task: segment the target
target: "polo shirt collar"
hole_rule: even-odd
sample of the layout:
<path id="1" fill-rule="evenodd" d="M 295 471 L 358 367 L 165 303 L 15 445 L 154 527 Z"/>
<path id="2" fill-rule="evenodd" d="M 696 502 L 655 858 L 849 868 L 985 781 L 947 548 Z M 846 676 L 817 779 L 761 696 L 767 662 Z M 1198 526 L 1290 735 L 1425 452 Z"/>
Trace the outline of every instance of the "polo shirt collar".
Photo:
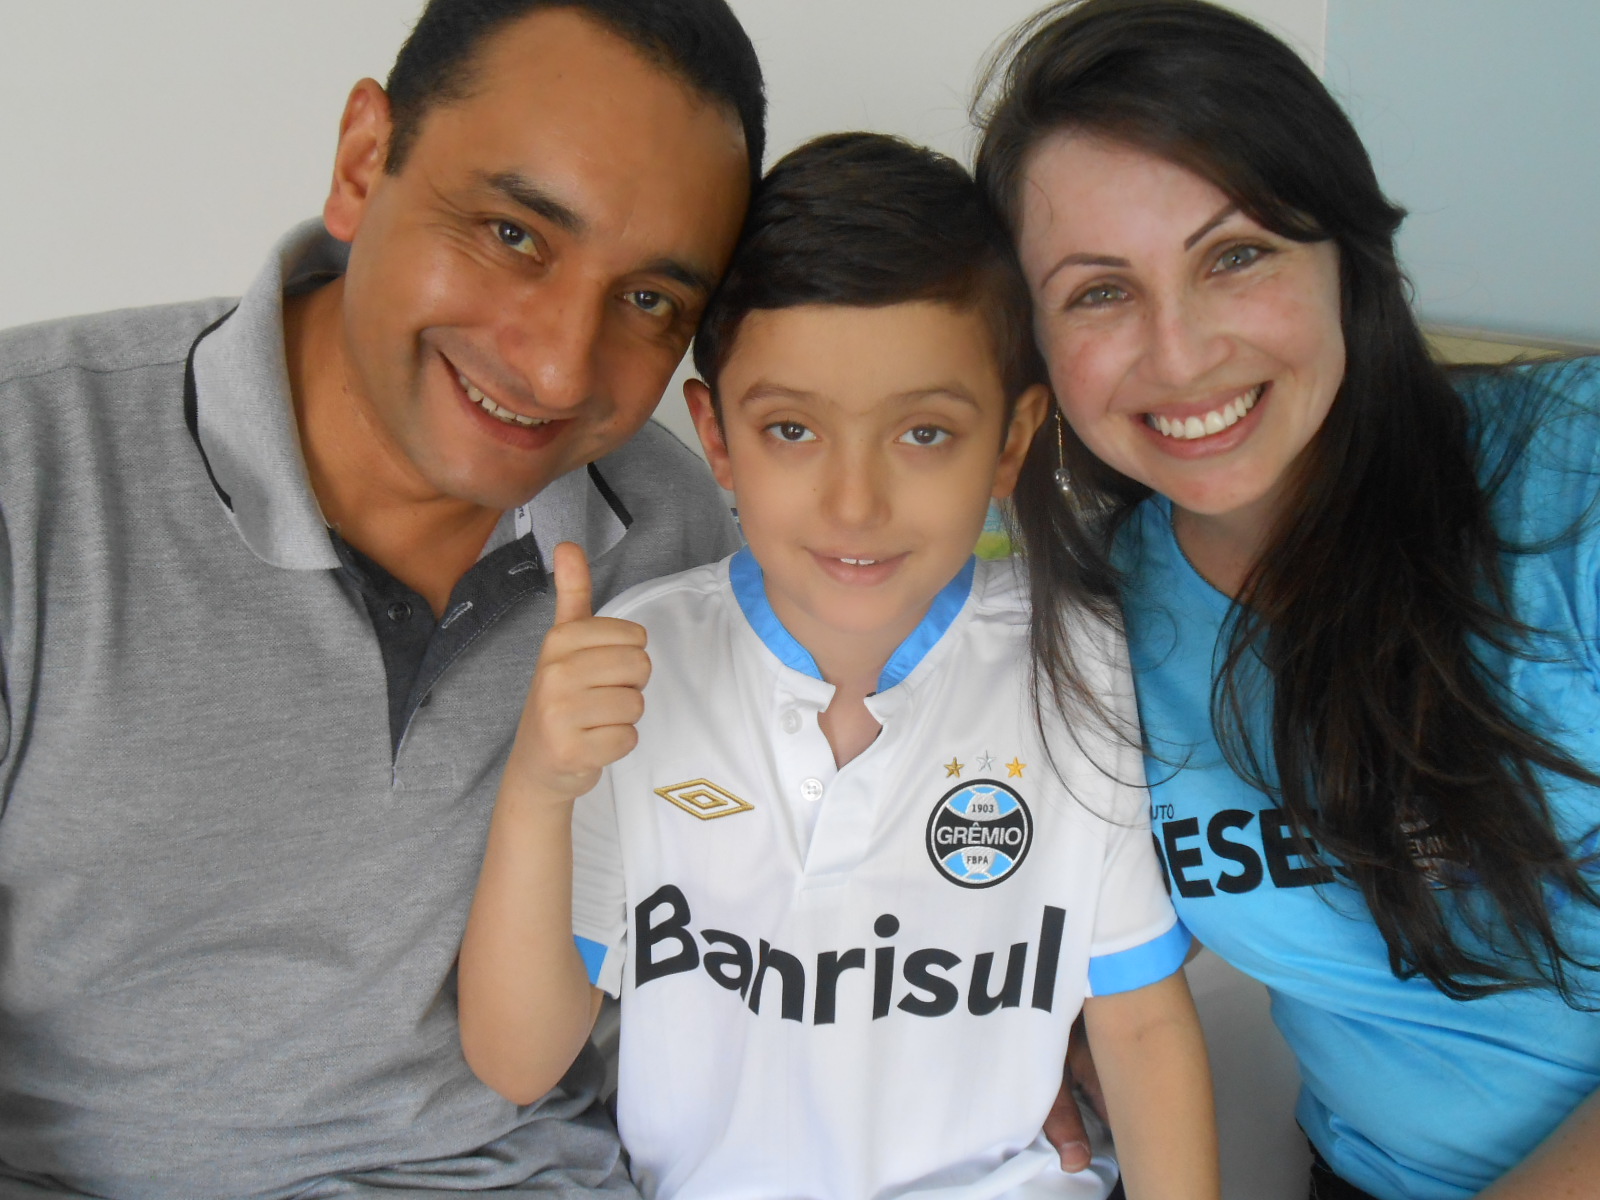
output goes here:
<path id="1" fill-rule="evenodd" d="M 763 571 L 747 546 L 736 553 L 729 563 L 729 583 L 741 610 L 752 630 L 783 665 L 814 679 L 823 679 L 810 653 L 785 628 L 772 607 L 765 588 Z M 975 573 L 975 558 L 969 558 L 957 575 L 938 592 L 923 619 L 888 659 L 879 678 L 877 692 L 885 692 L 908 677 L 946 633 L 966 603 L 971 592 Z"/>
<path id="2" fill-rule="evenodd" d="M 243 541 L 264 562 L 287 570 L 337 569 L 342 565 L 310 483 L 291 397 L 283 335 L 283 296 L 307 290 L 345 271 L 349 247 L 328 234 L 319 219 L 296 226 L 276 245 L 265 267 L 230 314 L 200 337 L 192 354 L 196 438 L 219 495 Z M 632 518 L 594 465 L 572 471 L 551 483 L 526 505 L 505 513 L 484 548 L 484 555 L 529 533 L 545 553 L 559 540 L 573 540 L 584 546 L 592 561 L 622 538 Z"/>

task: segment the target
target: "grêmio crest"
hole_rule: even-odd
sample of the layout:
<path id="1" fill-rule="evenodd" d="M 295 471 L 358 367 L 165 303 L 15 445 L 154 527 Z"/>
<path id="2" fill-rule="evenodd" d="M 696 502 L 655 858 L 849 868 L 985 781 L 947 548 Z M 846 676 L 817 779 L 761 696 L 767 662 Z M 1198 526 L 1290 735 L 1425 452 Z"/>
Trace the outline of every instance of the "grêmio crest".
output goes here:
<path id="1" fill-rule="evenodd" d="M 1025 859 L 1034 837 L 1031 813 L 1020 795 L 1007 785 L 991 779 L 976 779 L 951 789 L 938 802 L 930 816 L 926 832 L 926 849 L 935 867 L 949 880 L 967 889 L 992 887 L 1012 875 Z"/>

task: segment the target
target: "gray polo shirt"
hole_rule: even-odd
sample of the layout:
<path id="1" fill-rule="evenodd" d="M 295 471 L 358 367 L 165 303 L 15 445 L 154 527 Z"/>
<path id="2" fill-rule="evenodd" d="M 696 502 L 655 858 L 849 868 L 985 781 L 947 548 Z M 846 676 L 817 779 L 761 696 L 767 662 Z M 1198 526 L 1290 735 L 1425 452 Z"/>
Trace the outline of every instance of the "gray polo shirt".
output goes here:
<path id="1" fill-rule="evenodd" d="M 466 1190 L 627 1188 L 609 1123 L 592 1107 L 596 1078 L 586 1058 L 543 1104 L 520 1110 L 475 1081 L 459 1052 L 453 971 L 496 786 L 554 601 L 540 553 L 562 537 L 582 541 L 592 558 L 598 602 L 639 581 L 720 557 L 735 544 L 721 496 L 695 456 L 653 424 L 615 454 L 560 480 L 502 522 L 437 623 L 424 602 L 329 533 L 308 482 L 288 394 L 281 330 L 282 293 L 341 270 L 343 248 L 311 224 L 292 232 L 238 307 L 221 300 L 57 322 L 0 334 L 0 1197 L 85 1193 L 108 1197 L 341 1196 L 399 1188 L 440 1196 Z"/>

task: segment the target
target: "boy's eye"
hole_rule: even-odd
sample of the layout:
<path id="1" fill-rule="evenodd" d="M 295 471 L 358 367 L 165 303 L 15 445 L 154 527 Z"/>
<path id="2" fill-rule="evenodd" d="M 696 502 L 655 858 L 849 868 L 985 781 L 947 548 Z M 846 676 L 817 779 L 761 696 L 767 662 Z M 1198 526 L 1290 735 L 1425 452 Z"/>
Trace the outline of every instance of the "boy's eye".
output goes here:
<path id="1" fill-rule="evenodd" d="M 780 440 L 789 443 L 800 443 L 815 440 L 815 434 L 802 424 L 788 421 L 775 423 L 767 427 L 767 431 Z"/>
<path id="2" fill-rule="evenodd" d="M 512 222 L 503 219 L 492 222 L 493 232 L 500 242 L 517 253 L 536 258 L 538 257 L 538 248 L 533 238 L 526 230 Z"/>
<path id="3" fill-rule="evenodd" d="M 951 435 L 948 430 L 935 426 L 928 425 L 915 427 L 902 434 L 898 440 L 902 443 L 926 447 L 940 445 L 949 439 Z"/>

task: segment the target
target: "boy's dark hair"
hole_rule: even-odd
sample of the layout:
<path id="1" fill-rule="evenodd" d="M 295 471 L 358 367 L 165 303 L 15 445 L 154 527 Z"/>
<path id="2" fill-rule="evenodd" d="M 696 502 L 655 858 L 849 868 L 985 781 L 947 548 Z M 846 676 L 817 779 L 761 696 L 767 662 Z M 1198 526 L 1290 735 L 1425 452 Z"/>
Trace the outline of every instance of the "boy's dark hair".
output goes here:
<path id="1" fill-rule="evenodd" d="M 485 40 L 507 24 L 538 11 L 562 8 L 576 10 L 625 40 L 653 62 L 711 100 L 735 111 L 741 123 L 748 151 L 752 185 L 759 179 L 764 152 L 766 104 L 762 74 L 754 47 L 725 0 L 430 0 L 398 55 L 385 86 L 391 104 L 392 132 L 385 167 L 391 176 L 401 170 L 427 112 L 436 105 L 463 100 L 473 92 L 476 60 Z"/>
<path id="2" fill-rule="evenodd" d="M 949 157 L 889 135 L 839 132 L 809 141 L 776 163 L 756 191 L 742 237 L 721 284 L 704 313 L 694 343 L 694 365 L 717 399 L 717 380 L 730 355 L 741 324 L 751 312 L 815 304 L 871 308 L 915 301 L 937 301 L 981 313 L 988 328 L 1008 403 L 1045 375 L 1032 338 L 1029 293 L 1006 232 L 965 169 Z"/>

